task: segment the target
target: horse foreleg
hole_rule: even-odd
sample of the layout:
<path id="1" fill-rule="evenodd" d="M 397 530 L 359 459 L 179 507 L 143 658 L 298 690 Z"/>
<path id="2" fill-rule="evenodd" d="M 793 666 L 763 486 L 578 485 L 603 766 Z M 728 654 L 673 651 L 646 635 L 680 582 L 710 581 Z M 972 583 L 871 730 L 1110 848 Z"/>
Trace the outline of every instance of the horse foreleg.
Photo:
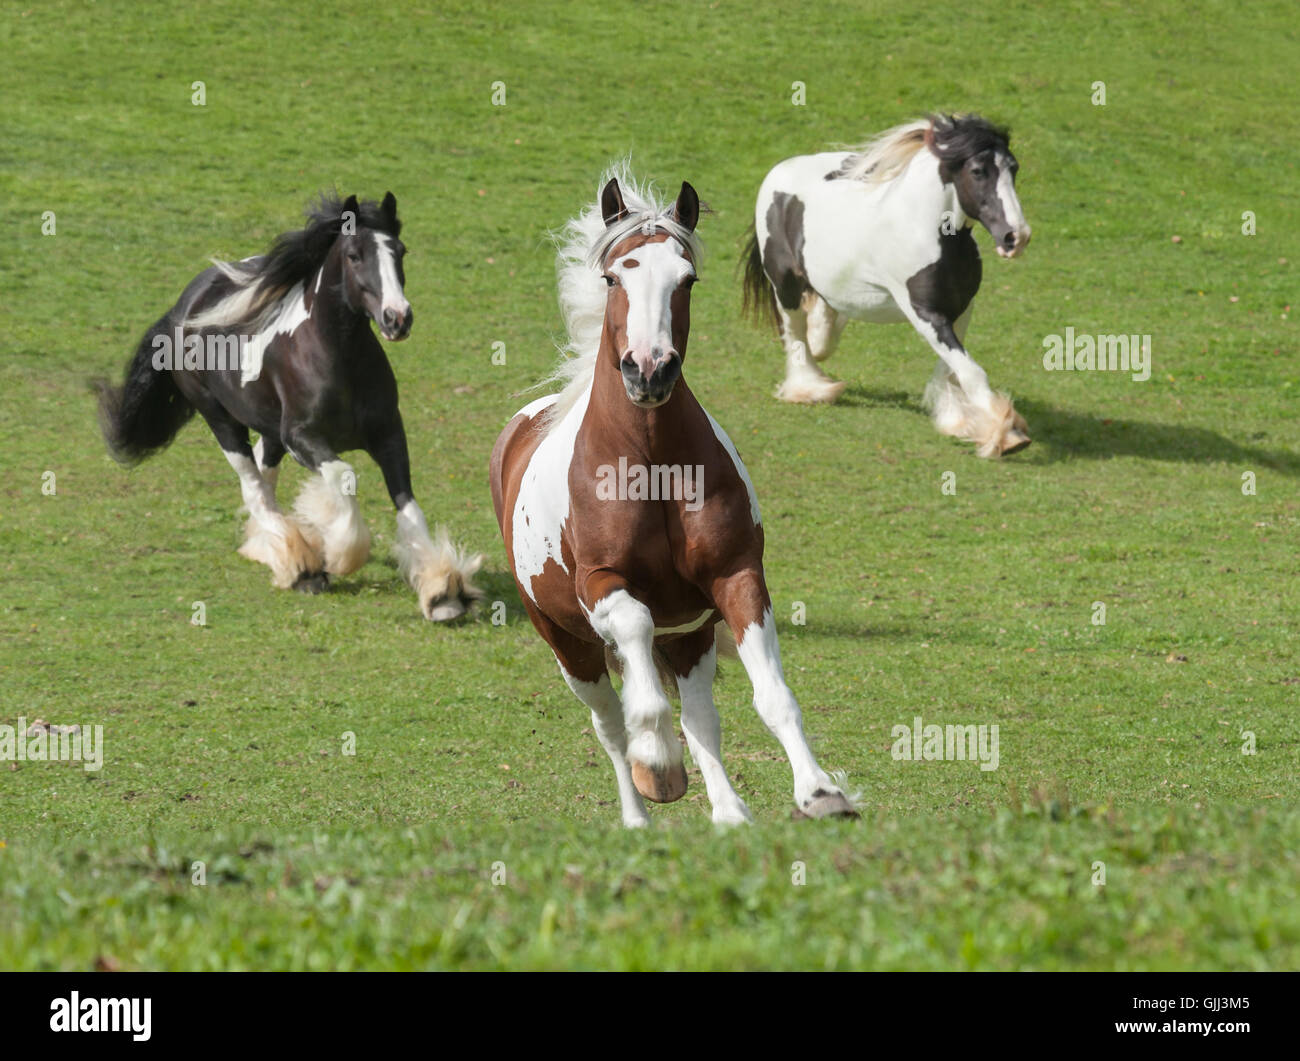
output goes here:
<path id="1" fill-rule="evenodd" d="M 471 603 L 483 596 L 483 591 L 473 584 L 472 577 L 481 567 L 484 557 L 480 554 L 470 555 L 452 543 L 445 528 L 439 527 L 436 538 L 431 537 L 423 512 L 417 502 L 410 495 L 398 510 L 396 552 L 400 570 L 417 594 L 423 615 L 431 621 L 447 621 L 463 615 Z"/>
<path id="2" fill-rule="evenodd" d="M 484 561 L 483 554 L 469 554 L 452 543 L 446 529 L 439 527 L 436 537 L 431 536 L 424 514 L 412 494 L 407 443 L 399 420 L 396 429 L 367 449 L 383 473 L 386 486 L 397 512 L 397 537 L 395 549 L 399 570 L 417 594 L 422 613 L 430 621 L 448 621 L 463 615 L 471 603 L 484 595 L 472 581 Z"/>
<path id="3" fill-rule="evenodd" d="M 783 747 L 793 770 L 795 804 L 803 815 L 815 818 L 832 816 L 857 817 L 852 803 L 839 786 L 816 762 L 803 732 L 801 710 L 784 677 L 771 603 L 761 573 L 753 570 L 745 570 L 716 583 L 713 589 L 714 600 L 736 639 L 738 654 L 752 684 L 754 705 L 760 717 Z"/>
<path id="4" fill-rule="evenodd" d="M 653 657 L 654 622 L 649 607 L 632 597 L 618 579 L 605 577 L 590 580 L 587 589 L 580 595 L 592 629 L 617 652 L 623 668 L 622 700 L 629 740 L 627 755 L 635 788 L 648 799 L 661 804 L 676 801 L 686 793 L 687 783 L 681 748 L 673 729 L 671 705 L 660 683 Z"/>
<path id="5" fill-rule="evenodd" d="M 822 371 L 815 361 L 809 345 L 809 314 L 805 311 L 813 304 L 813 300 L 822 301 L 814 294 L 808 291 L 798 309 L 787 309 L 778 302 L 777 306 L 781 324 L 781 339 L 786 352 L 786 377 L 777 389 L 776 396 L 783 401 L 802 403 L 834 402 L 845 388 L 845 383 L 833 380 Z M 819 336 L 821 328 L 819 317 Z"/>
<path id="6" fill-rule="evenodd" d="M 1030 444 L 1026 422 L 1014 409 L 1008 396 L 992 392 L 985 370 L 970 357 L 962 342 L 971 312 L 970 307 L 955 321 L 938 312 L 914 305 L 900 292 L 894 296 L 910 322 L 930 345 L 941 360 L 925 391 L 925 401 L 937 431 L 974 442 L 981 458 L 1017 452 Z"/>
<path id="7" fill-rule="evenodd" d="M 674 670 L 681 703 L 681 725 L 693 760 L 700 769 L 712 808 L 712 819 L 715 824 L 731 825 L 752 822 L 752 817 L 745 803 L 733 788 L 721 759 L 721 726 L 713 695 L 713 686 L 716 670 L 716 652 L 712 622 L 700 631 L 667 644 L 662 651 Z"/>

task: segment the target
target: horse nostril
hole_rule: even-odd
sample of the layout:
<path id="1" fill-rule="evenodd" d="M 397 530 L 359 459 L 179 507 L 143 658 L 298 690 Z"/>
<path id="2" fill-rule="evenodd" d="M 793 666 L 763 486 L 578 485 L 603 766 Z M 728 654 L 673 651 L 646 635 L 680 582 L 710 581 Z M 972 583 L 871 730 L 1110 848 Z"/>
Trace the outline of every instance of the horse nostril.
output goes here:
<path id="1" fill-rule="evenodd" d="M 1003 242 L 1009 248 L 1015 245 L 1017 238 L 1015 231 L 1010 231 L 1005 234 Z"/>

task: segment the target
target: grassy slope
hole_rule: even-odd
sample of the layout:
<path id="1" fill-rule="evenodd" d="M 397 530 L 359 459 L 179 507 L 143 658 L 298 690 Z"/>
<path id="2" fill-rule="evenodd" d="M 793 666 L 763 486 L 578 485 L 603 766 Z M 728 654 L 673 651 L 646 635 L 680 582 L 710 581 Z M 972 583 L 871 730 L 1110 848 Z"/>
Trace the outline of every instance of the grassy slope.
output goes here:
<path id="1" fill-rule="evenodd" d="M 355 4 L 289 17 L 234 3 L 203 9 L 11 8 L 1 18 L 0 208 L 12 243 L 0 262 L 6 321 L 0 354 L 0 693 L 4 716 L 105 724 L 109 759 L 102 773 L 33 764 L 0 773 L 0 902 L 22 912 L 0 939 L 0 964 L 90 964 L 86 919 L 129 964 L 404 964 L 1297 965 L 1300 927 L 1280 901 L 1296 870 L 1296 388 L 1289 233 L 1296 232 L 1292 25 L 1285 6 L 1064 4 L 1049 16 L 1026 4 L 946 15 L 922 5 L 848 5 L 813 18 L 726 4 L 678 9 L 560 4 L 544 13 L 443 4 L 394 16 Z M 580 207 L 607 159 L 625 152 L 667 186 L 687 177 L 711 204 L 687 378 L 741 447 L 764 505 L 770 586 L 783 621 L 802 600 L 808 625 L 782 629 L 787 668 L 824 764 L 849 770 L 866 817 L 857 828 L 775 825 L 717 841 L 698 780 L 653 841 L 619 836 L 609 765 L 515 602 L 486 495 L 486 455 L 497 430 L 551 360 L 558 326 L 547 231 Z M 377 559 L 337 593 L 317 600 L 270 592 L 263 570 L 236 557 L 238 488 L 207 430 L 196 424 L 161 458 L 127 474 L 104 457 L 82 381 L 119 363 L 208 255 L 253 253 L 327 185 L 372 196 L 395 190 L 407 228 L 414 339 L 393 350 L 422 503 L 490 557 L 487 584 L 510 607 L 508 624 L 428 628 L 386 556 L 392 525 L 378 472 L 363 461 L 359 493 L 377 534 Z M 776 341 L 740 321 L 732 261 L 765 168 L 781 156 L 858 138 L 931 107 L 974 108 L 1012 124 L 1034 244 L 1021 262 L 990 260 L 969 339 L 973 353 L 1028 417 L 1036 445 L 999 465 L 933 433 L 916 404 L 932 359 L 909 330 L 853 326 L 829 369 L 851 383 L 840 406 L 792 409 L 769 398 L 781 364 Z M 768 824 L 787 816 L 790 773 L 733 670 L 720 690 L 726 756 L 739 790 Z M 1044 373 L 1041 338 L 1065 330 L 1152 334 L 1153 379 Z M 889 731 L 912 719 L 1001 725 L 1002 767 L 892 762 Z M 226 852 L 236 881 L 194 890 L 176 867 Z M 1063 791 L 1083 815 L 1026 813 L 1017 794 Z M 787 892 L 791 860 L 817 867 L 804 891 Z M 500 858 L 516 883 L 494 891 L 486 876 Z M 1111 852 L 1105 900 L 1086 881 Z M 1089 901 L 1111 912 L 1103 932 L 1088 928 Z M 790 106 L 791 81 L 807 82 L 808 106 Z M 188 624 L 192 601 L 207 603 L 208 627 Z M 45 209 L 57 211 L 58 236 L 38 235 Z M 1240 755 L 1242 730 L 1257 734 L 1259 755 Z M 342 731 L 357 733 L 358 756 L 340 755 Z M 507 107 L 489 105 L 494 80 L 507 83 Z M 57 472 L 58 496 L 40 495 L 44 470 Z M 190 106 L 190 82 L 202 79 L 208 105 Z M 1258 235 L 1239 235 L 1246 209 L 1258 215 Z M 1088 101 L 1095 80 L 1107 82 L 1106 107 Z M 1107 625 L 1090 625 L 1095 600 L 1107 602 Z"/>

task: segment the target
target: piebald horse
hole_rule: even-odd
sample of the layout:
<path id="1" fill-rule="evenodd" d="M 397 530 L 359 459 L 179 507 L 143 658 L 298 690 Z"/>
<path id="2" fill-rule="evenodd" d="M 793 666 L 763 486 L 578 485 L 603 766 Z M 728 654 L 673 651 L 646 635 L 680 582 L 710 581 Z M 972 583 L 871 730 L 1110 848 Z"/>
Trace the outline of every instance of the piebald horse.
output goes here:
<path id="1" fill-rule="evenodd" d="M 483 557 L 465 555 L 441 529 L 433 538 L 412 492 L 408 452 L 394 373 L 369 321 L 392 343 L 408 337 L 414 315 L 404 294 L 403 247 L 394 196 L 389 192 L 381 203 L 323 197 L 303 229 L 281 235 L 266 254 L 235 263 L 217 262 L 190 282 L 176 303 L 143 337 L 118 388 L 98 380 L 101 421 L 110 453 L 122 463 L 134 464 L 166 447 L 197 410 L 208 424 L 238 476 L 249 517 L 240 554 L 270 567 L 274 586 L 319 593 L 331 577 L 354 573 L 369 557 L 370 536 L 357 502 L 355 471 L 338 454 L 361 447 L 378 463 L 397 514 L 397 553 L 400 569 L 416 592 L 426 619 L 456 619 L 480 593 L 471 580 Z M 279 465 L 286 452 L 314 473 L 289 515 L 281 511 L 275 496 Z M 249 445 L 249 428 L 260 433 L 255 448 Z"/>
<path id="2" fill-rule="evenodd" d="M 568 687 L 591 711 L 595 732 L 614 765 L 624 825 L 641 827 L 649 821 L 642 797 L 667 803 L 682 798 L 688 783 L 662 676 L 678 688 L 685 739 L 704 779 L 715 823 L 732 824 L 752 820 L 722 765 L 720 720 L 711 695 L 716 663 L 715 626 L 721 619 L 730 629 L 753 687 L 755 709 L 784 747 L 793 769 L 795 807 L 807 817 L 857 816 L 847 797 L 815 760 L 803 734 L 800 708 L 785 681 L 762 563 L 764 534 L 753 486 L 728 436 L 698 402 L 681 375 L 688 342 L 691 289 L 697 278 L 699 199 L 687 182 L 669 209 L 616 169 L 593 206 L 569 223 L 558 258 L 560 297 L 574 356 L 556 371 L 565 388 L 525 406 L 508 423 L 493 449 L 490 475 L 493 500 L 508 559 L 528 616 L 553 651 Z M 609 664 L 623 671 L 621 698 L 610 681 Z"/>
<path id="3" fill-rule="evenodd" d="M 924 396 L 937 430 L 975 443 L 982 457 L 1013 453 L 1030 444 L 1025 422 L 1005 395 L 993 393 L 986 374 L 962 345 L 983 269 L 971 226 L 977 220 L 991 233 L 998 256 L 1011 259 L 1023 252 L 1031 236 L 1014 187 L 1018 163 L 1009 148 L 1008 134 L 977 116 L 935 116 L 888 130 L 859 151 L 823 153 L 786 159 L 769 171 L 758 193 L 753 233 L 744 252 L 746 309 L 761 315 L 766 306 L 786 351 L 786 376 L 776 395 L 789 402 L 833 402 L 846 385 L 827 376 L 817 364 L 832 355 L 849 318 L 882 323 L 909 322 L 940 358 Z"/>

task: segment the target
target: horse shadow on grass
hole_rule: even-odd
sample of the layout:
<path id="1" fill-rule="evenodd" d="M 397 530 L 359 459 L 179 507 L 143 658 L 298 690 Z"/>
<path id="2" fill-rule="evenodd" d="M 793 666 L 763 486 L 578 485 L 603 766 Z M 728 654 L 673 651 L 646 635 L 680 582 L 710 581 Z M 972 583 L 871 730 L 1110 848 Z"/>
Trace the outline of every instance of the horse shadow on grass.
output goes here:
<path id="1" fill-rule="evenodd" d="M 1250 469 L 1263 467 L 1300 479 L 1300 452 L 1249 444 L 1251 440 L 1235 441 L 1208 428 L 1167 424 L 1123 418 L 1100 417 L 1060 408 L 1032 397 L 1015 396 L 1016 409 L 1027 419 L 1034 445 L 1016 459 L 1038 464 L 1051 464 L 1074 459 L 1108 459 L 1127 456 L 1186 463 L 1222 463 Z M 904 391 L 850 385 L 841 396 L 839 404 L 867 409 L 890 408 L 927 415 L 917 395 Z"/>
<path id="2" fill-rule="evenodd" d="M 1037 458 L 1036 463 L 1049 464 L 1071 459 L 1107 459 L 1126 456 L 1185 463 L 1222 463 L 1248 469 L 1264 467 L 1292 477 L 1300 477 L 1300 452 L 1249 444 L 1249 440 L 1237 441 L 1204 427 L 1167 424 L 1123 418 L 1100 417 L 1058 408 L 1032 398 L 1016 398 L 1016 406 L 1029 423 L 1035 445 L 1030 452 Z"/>

